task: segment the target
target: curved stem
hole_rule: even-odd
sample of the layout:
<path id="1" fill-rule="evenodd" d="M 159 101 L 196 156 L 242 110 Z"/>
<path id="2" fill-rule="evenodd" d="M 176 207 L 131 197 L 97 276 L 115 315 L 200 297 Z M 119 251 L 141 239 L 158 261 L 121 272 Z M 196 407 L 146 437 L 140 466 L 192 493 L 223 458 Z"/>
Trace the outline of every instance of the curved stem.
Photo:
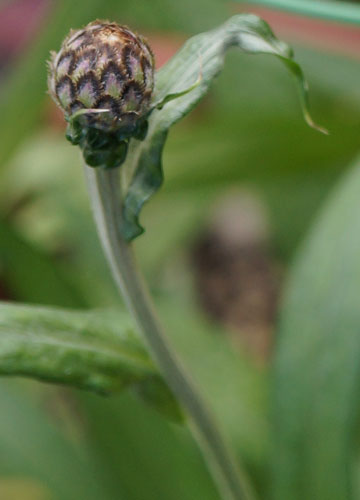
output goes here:
<path id="1" fill-rule="evenodd" d="M 190 425 L 208 462 L 223 498 L 227 500 L 248 500 L 253 498 L 245 478 L 241 476 L 237 466 L 223 439 L 211 414 L 178 360 L 176 355 L 169 346 L 167 340 L 157 319 L 151 300 L 141 276 L 136 266 L 131 246 L 123 237 L 120 230 L 121 226 L 121 215 L 122 199 L 119 184 L 119 169 L 108 169 L 85 167 L 85 171 L 95 220 L 102 245 L 112 271 L 114 279 L 135 319 L 140 330 L 143 334 L 150 351 L 168 384 L 181 403 L 189 419 Z"/>
<path id="2" fill-rule="evenodd" d="M 272 8 L 279 9 L 307 16 L 321 18 L 323 19 L 359 25 L 360 23 L 360 9 L 359 5 L 344 1 L 325 1 L 303 0 L 246 0 L 246 3 L 251 4 L 257 4 Z"/>

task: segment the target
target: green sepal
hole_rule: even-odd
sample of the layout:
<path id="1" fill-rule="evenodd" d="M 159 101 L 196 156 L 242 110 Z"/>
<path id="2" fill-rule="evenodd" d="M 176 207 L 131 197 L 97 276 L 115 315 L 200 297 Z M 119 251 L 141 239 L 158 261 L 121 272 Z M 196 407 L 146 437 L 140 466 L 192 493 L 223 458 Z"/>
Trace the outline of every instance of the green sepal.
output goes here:
<path id="1" fill-rule="evenodd" d="M 94 113 L 104 112 L 107 110 L 80 110 L 67 119 L 68 123 L 66 134 L 66 138 L 74 145 L 79 145 L 82 150 L 84 159 L 87 165 L 92 167 L 113 168 L 121 166 L 126 159 L 130 137 L 133 137 L 140 141 L 145 139 L 148 129 L 148 123 L 147 116 L 142 119 L 130 120 L 122 127 L 111 132 L 103 130 L 97 127 L 86 124 L 83 119 L 85 115 L 90 115 Z"/>
<path id="2" fill-rule="evenodd" d="M 83 149 L 83 154 L 86 164 L 92 167 L 113 168 L 119 167 L 125 160 L 128 148 L 128 141 L 122 141 L 105 148 L 99 149 L 92 148 L 89 144 L 85 144 L 82 149 Z"/>
<path id="3" fill-rule="evenodd" d="M 80 125 L 76 122 L 69 122 L 67 126 L 66 132 L 65 135 L 66 139 L 72 144 L 75 145 L 79 145 L 81 139 L 82 133 L 82 131 Z"/>
<path id="4" fill-rule="evenodd" d="M 149 127 L 148 120 L 141 120 L 143 121 L 139 121 L 134 131 L 133 136 L 136 139 L 140 141 L 144 140 L 146 137 L 148 130 L 148 125 Z"/>

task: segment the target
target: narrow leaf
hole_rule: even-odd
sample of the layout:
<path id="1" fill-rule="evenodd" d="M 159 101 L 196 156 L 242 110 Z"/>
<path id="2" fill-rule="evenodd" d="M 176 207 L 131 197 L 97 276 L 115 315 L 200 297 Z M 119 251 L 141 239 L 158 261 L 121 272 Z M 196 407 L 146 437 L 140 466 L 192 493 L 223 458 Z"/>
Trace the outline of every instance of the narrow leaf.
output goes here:
<path id="1" fill-rule="evenodd" d="M 219 73 L 223 67 L 225 52 L 232 47 L 237 47 L 247 53 L 255 54 L 259 53 L 275 55 L 282 61 L 295 77 L 301 92 L 304 116 L 308 124 L 319 130 L 325 131 L 313 123 L 309 115 L 307 87 L 301 68 L 293 59 L 292 51 L 288 45 L 276 39 L 267 23 L 253 15 L 239 15 L 233 17 L 217 29 L 192 37 L 183 47 L 156 75 L 154 103 L 165 102 L 169 100 L 168 96 L 181 95 L 176 99 L 167 102 L 161 110 L 155 109 L 150 116 L 148 135 L 142 143 L 134 141 L 125 163 L 122 167 L 128 180 L 128 189 L 124 207 L 124 224 L 123 229 L 125 237 L 130 241 L 144 231 L 138 220 L 142 206 L 160 186 L 163 180 L 161 157 L 168 130 L 175 123 L 192 110 L 198 102 L 207 92 L 213 80 Z M 185 91 L 193 86 L 191 93 Z"/>
<path id="2" fill-rule="evenodd" d="M 273 498 L 277 500 L 300 499 L 332 500 L 358 498 L 352 490 L 354 484 L 351 475 L 357 442 L 357 420 L 359 408 L 360 358 L 360 223 L 359 210 L 360 168 L 358 163 L 357 167 L 345 178 L 326 206 L 300 255 L 290 280 L 282 312 L 275 364 L 273 399 L 274 448 L 271 461 L 273 473 Z"/>
<path id="3" fill-rule="evenodd" d="M 105 311 L 82 312 L 2 303 L 0 307 L 0 375 L 19 375 L 32 377 L 45 381 L 59 383 L 93 391 L 100 394 L 110 394 L 128 387 L 132 388 L 152 405 L 174 418 L 179 416 L 179 411 L 170 392 L 149 357 L 140 338 L 134 331 L 129 317 L 124 313 Z"/>

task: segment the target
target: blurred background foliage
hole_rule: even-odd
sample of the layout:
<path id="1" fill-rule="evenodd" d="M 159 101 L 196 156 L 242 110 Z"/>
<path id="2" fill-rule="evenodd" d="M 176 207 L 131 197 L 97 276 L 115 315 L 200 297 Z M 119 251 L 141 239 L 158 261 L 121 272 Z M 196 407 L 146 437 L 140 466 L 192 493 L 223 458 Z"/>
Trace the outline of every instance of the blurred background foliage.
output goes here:
<path id="1" fill-rule="evenodd" d="M 136 243 L 136 250 L 171 339 L 213 407 L 230 442 L 252 477 L 260 498 L 330 500 L 360 497 L 358 465 L 354 464 L 357 406 L 359 306 L 358 174 L 353 174 L 329 200 L 306 245 L 302 245 L 317 213 L 357 153 L 360 128 L 360 66 L 353 50 L 360 33 L 347 37 L 348 28 L 318 21 L 310 44 L 306 29 L 298 30 L 294 43 L 289 26 L 295 19 L 275 17 L 271 11 L 260 11 L 293 46 L 310 83 L 313 116 L 331 131 L 327 138 L 306 127 L 292 80 L 279 62 L 262 56 L 250 57 L 233 51 L 211 92 L 191 115 L 171 131 L 164 153 L 165 185 L 143 212 L 146 233 Z M 58 47 L 65 33 L 98 17 L 122 22 L 148 36 L 160 65 L 191 35 L 219 24 L 236 11 L 260 12 L 254 6 L 215 0 L 89 1 L 10 0 L 0 3 L 0 131 L 0 298 L 6 300 L 79 308 L 121 306 L 100 249 L 90 214 L 78 150 L 64 140 L 64 123 L 46 94 L 46 67 L 49 51 Z M 110 399 L 30 381 L 0 379 L 0 500 L 90 499 L 165 500 L 218 499 L 217 494 L 200 455 L 187 430 L 167 422 L 128 393 Z M 328 32 L 348 40 L 335 54 Z M 292 277 L 285 293 L 282 287 L 289 273 Z M 295 270 L 291 272 L 295 253 L 299 253 Z M 277 335 L 276 317 L 282 317 Z"/>

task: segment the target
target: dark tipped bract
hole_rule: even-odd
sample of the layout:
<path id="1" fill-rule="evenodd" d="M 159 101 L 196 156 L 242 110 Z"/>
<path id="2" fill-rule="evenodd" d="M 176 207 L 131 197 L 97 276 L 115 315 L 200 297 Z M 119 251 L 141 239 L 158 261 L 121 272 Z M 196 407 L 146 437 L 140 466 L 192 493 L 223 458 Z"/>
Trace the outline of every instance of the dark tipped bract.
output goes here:
<path id="1" fill-rule="evenodd" d="M 50 92 L 55 101 L 64 111 L 67 119 L 80 110 L 91 109 L 105 109 L 106 113 L 83 114 L 84 123 L 105 130 L 114 130 L 134 122 L 138 118 L 143 116 L 149 111 L 154 82 L 154 59 L 150 48 L 144 38 L 131 32 L 127 27 L 105 21 L 94 21 L 81 30 L 71 32 L 69 36 L 65 39 L 59 52 L 53 54 L 50 62 L 49 85 Z"/>

